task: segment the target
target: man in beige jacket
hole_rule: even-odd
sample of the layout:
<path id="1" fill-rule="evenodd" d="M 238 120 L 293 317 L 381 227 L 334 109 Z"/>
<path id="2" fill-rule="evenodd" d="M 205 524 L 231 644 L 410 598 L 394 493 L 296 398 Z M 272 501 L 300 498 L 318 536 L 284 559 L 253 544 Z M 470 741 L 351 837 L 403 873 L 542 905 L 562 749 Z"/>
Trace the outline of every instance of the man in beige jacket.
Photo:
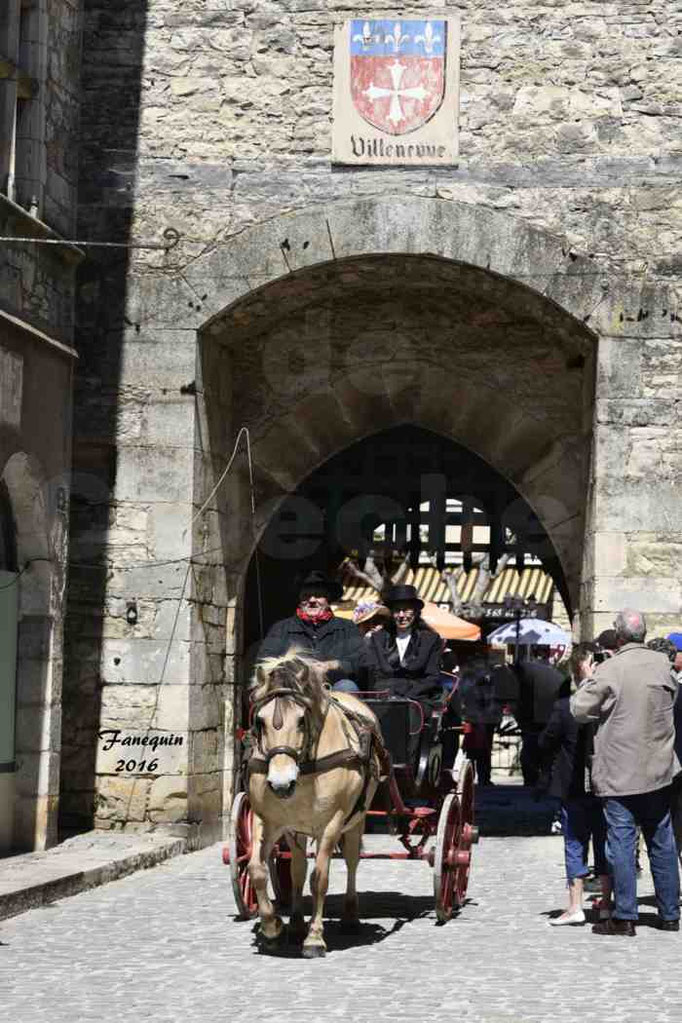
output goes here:
<path id="1" fill-rule="evenodd" d="M 669 931 L 678 931 L 680 886 L 675 844 L 670 815 L 670 786 L 679 766 L 674 751 L 673 708 L 678 687 L 666 655 L 645 647 L 646 625 L 643 613 L 628 609 L 618 614 L 615 624 L 618 646 L 617 654 L 597 667 L 592 677 L 571 698 L 571 712 L 579 723 L 597 722 L 591 778 L 596 792 L 603 800 L 607 826 L 607 853 L 613 875 L 615 903 L 613 918 L 597 923 L 592 927 L 594 933 L 633 936 L 637 914 L 635 850 L 637 824 L 641 827 L 648 849 L 659 914 L 659 928 Z"/>

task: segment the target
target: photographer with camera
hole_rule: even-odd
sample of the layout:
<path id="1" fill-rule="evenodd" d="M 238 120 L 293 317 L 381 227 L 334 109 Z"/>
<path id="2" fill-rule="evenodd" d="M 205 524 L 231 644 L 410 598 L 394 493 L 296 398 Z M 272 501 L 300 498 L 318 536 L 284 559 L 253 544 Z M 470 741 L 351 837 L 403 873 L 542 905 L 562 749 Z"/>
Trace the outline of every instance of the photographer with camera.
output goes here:
<path id="1" fill-rule="evenodd" d="M 593 661 L 595 665 L 602 663 L 613 657 L 618 648 L 617 634 L 615 629 L 603 630 L 594 642 L 595 653 Z"/>
<path id="2" fill-rule="evenodd" d="M 585 924 L 583 905 L 584 879 L 589 876 L 588 858 L 589 844 L 592 839 L 596 874 L 599 878 L 602 896 L 600 918 L 608 918 L 611 890 L 605 853 L 606 825 L 600 800 L 594 794 L 591 778 L 593 730 L 591 725 L 579 725 L 570 712 L 570 698 L 566 696 L 555 702 L 549 722 L 539 737 L 539 745 L 545 759 L 551 766 L 549 794 L 561 800 L 561 818 L 569 899 L 568 908 L 557 918 L 550 920 L 552 926 Z M 570 659 L 571 676 L 578 690 L 592 675 L 595 644 L 582 643 L 574 646 Z"/>

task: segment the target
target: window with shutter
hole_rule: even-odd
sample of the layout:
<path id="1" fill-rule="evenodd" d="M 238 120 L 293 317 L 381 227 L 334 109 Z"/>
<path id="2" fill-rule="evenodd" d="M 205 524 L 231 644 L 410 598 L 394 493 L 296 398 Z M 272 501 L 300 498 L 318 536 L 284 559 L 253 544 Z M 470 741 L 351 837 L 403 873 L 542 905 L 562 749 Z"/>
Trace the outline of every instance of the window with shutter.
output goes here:
<path id="1" fill-rule="evenodd" d="M 44 183 L 44 106 L 40 101 L 40 81 L 44 79 L 46 53 L 43 27 L 45 20 L 44 0 L 4 0 L 0 6 L 0 192 L 36 216 L 40 216 Z"/>

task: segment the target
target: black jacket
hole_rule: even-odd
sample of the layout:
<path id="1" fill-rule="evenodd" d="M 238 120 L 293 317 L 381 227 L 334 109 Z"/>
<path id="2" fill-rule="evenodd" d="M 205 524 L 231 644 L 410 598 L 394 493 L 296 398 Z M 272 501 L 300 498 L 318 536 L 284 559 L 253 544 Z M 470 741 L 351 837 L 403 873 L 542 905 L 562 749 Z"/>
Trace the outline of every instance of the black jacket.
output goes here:
<path id="1" fill-rule="evenodd" d="M 438 634 L 428 629 L 414 629 L 401 664 L 395 637 L 389 630 L 382 628 L 371 635 L 368 643 L 371 684 L 373 690 L 389 689 L 393 695 L 429 702 L 442 698 L 443 689 L 440 677 L 440 662 L 442 642 Z"/>
<path id="2" fill-rule="evenodd" d="M 673 711 L 675 730 L 675 753 L 681 765 L 682 763 L 682 695 L 681 688 L 677 674 L 673 672 L 678 683 L 678 687 L 675 700 Z"/>
<path id="3" fill-rule="evenodd" d="M 539 732 L 549 722 L 556 700 L 566 697 L 570 694 L 570 681 L 555 668 L 543 661 L 533 660 L 520 663 L 516 668 L 519 681 L 519 698 L 515 714 L 516 720 L 522 729 L 535 730 Z"/>
<path id="4" fill-rule="evenodd" d="M 258 651 L 258 660 L 268 657 L 282 656 L 292 647 L 309 652 L 317 660 L 338 660 L 342 667 L 329 673 L 331 683 L 343 678 L 353 679 L 363 690 L 367 685 L 367 650 L 363 637 L 356 625 L 344 619 L 335 617 L 317 626 L 304 622 L 295 615 L 275 623 L 267 633 Z"/>
<path id="5" fill-rule="evenodd" d="M 579 725 L 572 715 L 570 709 L 570 699 L 566 697 L 556 701 L 547 724 L 538 739 L 545 766 L 551 769 L 551 777 L 548 792 L 565 802 L 569 799 L 580 797 L 590 791 L 590 786 L 585 784 L 586 770 L 590 767 L 592 743 L 592 725 Z"/>

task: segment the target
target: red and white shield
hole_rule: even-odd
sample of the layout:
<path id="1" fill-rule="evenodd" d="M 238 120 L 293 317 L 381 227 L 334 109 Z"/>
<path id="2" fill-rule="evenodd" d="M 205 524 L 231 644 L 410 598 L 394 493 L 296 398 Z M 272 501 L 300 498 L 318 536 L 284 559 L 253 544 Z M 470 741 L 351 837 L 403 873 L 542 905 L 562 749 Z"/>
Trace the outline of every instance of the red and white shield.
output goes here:
<path id="1" fill-rule="evenodd" d="M 351 59 L 351 93 L 355 107 L 364 119 L 374 127 L 392 135 L 401 135 L 414 130 L 428 121 L 436 112 L 443 102 L 445 87 L 444 60 L 442 56 L 435 57 L 409 56 L 398 54 L 383 56 L 352 54 Z"/>

